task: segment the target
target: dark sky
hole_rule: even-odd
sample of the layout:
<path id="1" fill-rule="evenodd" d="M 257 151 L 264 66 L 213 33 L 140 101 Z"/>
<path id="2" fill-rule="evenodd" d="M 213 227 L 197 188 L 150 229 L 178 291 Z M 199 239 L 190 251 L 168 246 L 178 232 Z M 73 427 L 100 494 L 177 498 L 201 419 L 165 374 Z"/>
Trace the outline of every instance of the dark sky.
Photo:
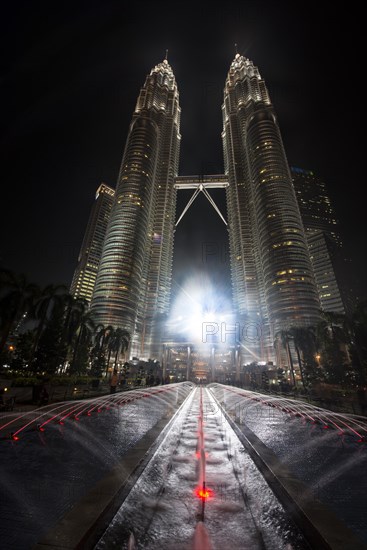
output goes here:
<path id="1" fill-rule="evenodd" d="M 327 9 L 308 2 L 226 2 L 219 8 L 200 4 L 143 2 L 14 2 L 2 8 L 2 41 L 1 162 L 2 172 L 0 261 L 4 266 L 26 273 L 31 280 L 40 283 L 70 283 L 95 191 L 101 181 L 115 185 L 128 128 L 139 90 L 151 68 L 163 59 L 166 47 L 178 83 L 182 113 L 181 126 L 182 140 L 180 174 L 222 172 L 221 107 L 224 82 L 237 42 L 239 51 L 252 59 L 267 83 L 278 117 L 290 164 L 313 170 L 325 179 L 339 218 L 347 252 L 353 259 L 353 279 L 360 294 L 366 293 L 365 205 L 359 194 L 365 174 L 362 146 L 356 135 L 360 122 L 362 89 L 359 77 L 364 68 L 362 56 L 363 17 L 351 3 L 339 11 L 335 6 Z M 182 268 L 207 272 L 219 284 L 228 283 L 228 263 L 225 253 L 227 231 L 201 196 L 196 206 L 183 221 L 176 235 L 175 278 L 180 284 L 184 280 Z M 205 263 L 205 251 L 218 250 Z M 217 190 L 215 196 L 224 207 L 223 194 Z M 179 199 L 178 209 L 183 208 L 187 195 Z"/>

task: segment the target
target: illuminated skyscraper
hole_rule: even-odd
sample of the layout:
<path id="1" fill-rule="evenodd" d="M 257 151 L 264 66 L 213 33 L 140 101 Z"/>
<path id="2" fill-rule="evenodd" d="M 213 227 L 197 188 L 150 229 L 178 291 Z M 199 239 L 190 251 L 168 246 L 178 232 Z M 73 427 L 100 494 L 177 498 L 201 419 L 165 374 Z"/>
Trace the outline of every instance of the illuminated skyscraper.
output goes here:
<path id="1" fill-rule="evenodd" d="M 291 167 L 291 173 L 303 223 L 305 229 L 306 237 L 314 232 L 321 231 L 327 235 L 334 241 L 336 245 L 341 246 L 341 240 L 337 230 L 338 228 L 338 221 L 330 200 L 326 186 L 323 180 L 315 175 L 314 172 L 295 167 Z"/>
<path id="2" fill-rule="evenodd" d="M 129 130 L 117 185 L 115 199 L 111 213 L 91 307 L 97 322 L 128 330 L 132 337 L 131 353 L 142 357 L 157 356 L 160 348 L 160 327 L 169 309 L 170 296 L 176 197 L 174 182 L 178 169 L 180 141 L 180 117 L 179 96 L 172 68 L 166 59 L 151 70 L 139 95 Z"/>
<path id="3" fill-rule="evenodd" d="M 322 231 L 315 231 L 307 236 L 311 260 L 313 266 L 315 278 L 319 294 L 321 309 L 327 312 L 332 312 L 344 314 L 345 310 L 343 303 L 342 297 L 337 278 L 337 269 L 336 265 L 338 261 L 338 252 L 335 247 L 335 243 L 330 238 L 327 234 Z"/>
<path id="4" fill-rule="evenodd" d="M 73 276 L 70 292 L 75 298 L 80 297 L 85 299 L 89 302 L 91 301 L 103 248 L 104 240 L 115 193 L 115 190 L 103 183 L 97 188 L 95 199 L 90 215 L 78 259 L 78 263 Z"/>
<path id="5" fill-rule="evenodd" d="M 343 260 L 341 239 L 338 233 L 338 223 L 325 183 L 311 171 L 292 167 L 291 172 L 307 239 L 321 306 L 324 311 L 340 313 L 345 313 L 340 284 L 341 275 L 340 271 Z"/>
<path id="6" fill-rule="evenodd" d="M 264 81 L 251 61 L 237 53 L 229 71 L 224 89 L 223 118 L 223 139 L 225 171 L 228 175 L 227 200 L 231 269 L 234 303 L 241 322 L 250 326 L 258 325 L 258 346 L 250 336 L 242 347 L 242 355 L 245 360 L 254 360 L 255 355 L 262 359 L 272 359 L 274 354 L 272 347 L 275 335 L 281 330 L 294 326 L 309 326 L 318 321 L 320 307 L 306 240 L 300 214 L 276 116 Z"/>
<path id="7" fill-rule="evenodd" d="M 278 332 L 291 326 L 308 326 L 318 322 L 320 306 L 305 235 L 295 193 L 276 118 L 264 81 L 251 61 L 237 54 L 231 65 L 225 85 L 223 109 L 223 137 L 225 175 L 202 178 L 190 177 L 190 182 L 177 178 L 180 142 L 180 110 L 176 82 L 171 68 L 166 59 L 150 72 L 140 93 L 130 126 L 91 306 L 96 322 L 126 329 L 132 334 L 131 354 L 143 358 L 160 356 L 161 325 L 169 312 L 176 196 L 177 189 L 190 188 L 196 190 L 185 211 L 201 190 L 226 223 L 207 191 L 211 187 L 226 187 L 234 311 L 242 327 L 242 361 L 275 360 L 274 338 Z"/>

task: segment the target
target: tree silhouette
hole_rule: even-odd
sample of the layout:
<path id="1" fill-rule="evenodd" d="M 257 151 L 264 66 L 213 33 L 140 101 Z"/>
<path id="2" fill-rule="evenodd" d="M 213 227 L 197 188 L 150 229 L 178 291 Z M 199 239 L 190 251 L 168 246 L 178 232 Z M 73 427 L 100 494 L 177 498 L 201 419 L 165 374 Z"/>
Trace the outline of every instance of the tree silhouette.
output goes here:
<path id="1" fill-rule="evenodd" d="M 288 359 L 291 372 L 293 387 L 296 384 L 295 379 L 294 365 L 292 356 L 290 348 L 290 342 L 292 339 L 292 335 L 289 330 L 281 330 L 277 332 L 275 336 L 276 340 L 275 341 L 275 345 L 277 345 L 277 342 L 280 342 L 282 346 L 285 350 L 287 354 Z"/>
<path id="2" fill-rule="evenodd" d="M 28 282 L 24 274 L 16 274 L 9 270 L 2 269 L 0 273 L 0 331 L 1 335 L 0 340 L 0 353 L 2 353 L 10 334 L 15 328 L 21 317 L 32 309 L 35 302 L 40 294 L 40 290 L 38 286 L 32 283 Z"/>

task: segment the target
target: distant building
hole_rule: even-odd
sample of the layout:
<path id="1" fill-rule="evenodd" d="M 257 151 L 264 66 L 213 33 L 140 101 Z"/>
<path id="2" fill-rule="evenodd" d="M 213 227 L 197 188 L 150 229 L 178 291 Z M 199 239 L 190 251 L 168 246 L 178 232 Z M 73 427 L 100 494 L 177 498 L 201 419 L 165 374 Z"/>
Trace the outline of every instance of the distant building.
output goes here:
<path id="1" fill-rule="evenodd" d="M 90 302 L 92 298 L 95 283 L 102 252 L 104 240 L 115 193 L 115 190 L 103 183 L 97 189 L 94 203 L 90 215 L 78 259 L 78 263 L 74 273 L 70 291 L 73 296 L 83 298 Z"/>
<path id="2" fill-rule="evenodd" d="M 335 253 L 334 244 L 326 233 L 320 231 L 316 231 L 308 235 L 308 240 L 311 260 L 314 268 L 316 283 L 318 288 L 321 307 L 324 311 L 344 314 L 345 312 L 341 291 L 339 287 L 336 275 L 335 261 L 334 257 Z"/>
<path id="3" fill-rule="evenodd" d="M 346 310 L 342 296 L 342 289 L 343 285 L 341 281 L 340 265 L 343 261 L 342 254 L 342 242 L 338 230 L 338 223 L 325 183 L 311 171 L 292 167 L 291 172 L 307 239 L 321 306 L 324 311 L 333 312 L 344 314 Z"/>
<path id="4" fill-rule="evenodd" d="M 320 231 L 327 235 L 339 246 L 341 246 L 341 239 L 338 230 L 339 224 L 329 196 L 325 182 L 320 178 L 315 175 L 312 171 L 294 167 L 291 167 L 291 173 L 306 234 L 307 235 Z"/>

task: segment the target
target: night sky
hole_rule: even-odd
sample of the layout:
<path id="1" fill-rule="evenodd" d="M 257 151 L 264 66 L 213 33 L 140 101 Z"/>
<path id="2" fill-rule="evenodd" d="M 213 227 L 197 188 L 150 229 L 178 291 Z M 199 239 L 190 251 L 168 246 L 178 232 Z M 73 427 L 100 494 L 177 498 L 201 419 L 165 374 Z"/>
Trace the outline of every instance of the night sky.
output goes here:
<path id="1" fill-rule="evenodd" d="M 1 164 L 2 172 L 0 261 L 2 266 L 26 273 L 29 279 L 42 285 L 49 283 L 70 283 L 96 188 L 103 181 L 115 187 L 130 120 L 140 88 L 151 68 L 163 59 L 167 47 L 180 92 L 182 140 L 180 174 L 222 173 L 223 169 L 221 137 L 221 108 L 225 77 L 235 53 L 234 44 L 257 65 L 268 86 L 278 117 L 290 165 L 310 169 L 325 179 L 339 219 L 347 253 L 352 259 L 351 274 L 358 294 L 366 296 L 365 206 L 359 195 L 365 175 L 364 151 L 356 136 L 356 128 L 360 125 L 362 88 L 358 77 L 364 69 L 362 55 L 363 17 L 349 5 L 339 12 L 337 8 L 325 9 L 308 2 L 225 2 L 221 8 L 185 3 L 62 2 L 12 2 L 2 9 L 2 39 Z M 226 252 L 227 235 L 223 224 L 202 195 L 176 232 L 174 279 L 180 286 L 191 272 L 210 278 L 218 288 L 229 289 L 229 267 Z M 213 195 L 225 212 L 224 192 L 216 191 Z M 178 215 L 190 196 L 184 193 L 178 200 Z M 208 246 L 212 255 L 206 261 Z"/>

